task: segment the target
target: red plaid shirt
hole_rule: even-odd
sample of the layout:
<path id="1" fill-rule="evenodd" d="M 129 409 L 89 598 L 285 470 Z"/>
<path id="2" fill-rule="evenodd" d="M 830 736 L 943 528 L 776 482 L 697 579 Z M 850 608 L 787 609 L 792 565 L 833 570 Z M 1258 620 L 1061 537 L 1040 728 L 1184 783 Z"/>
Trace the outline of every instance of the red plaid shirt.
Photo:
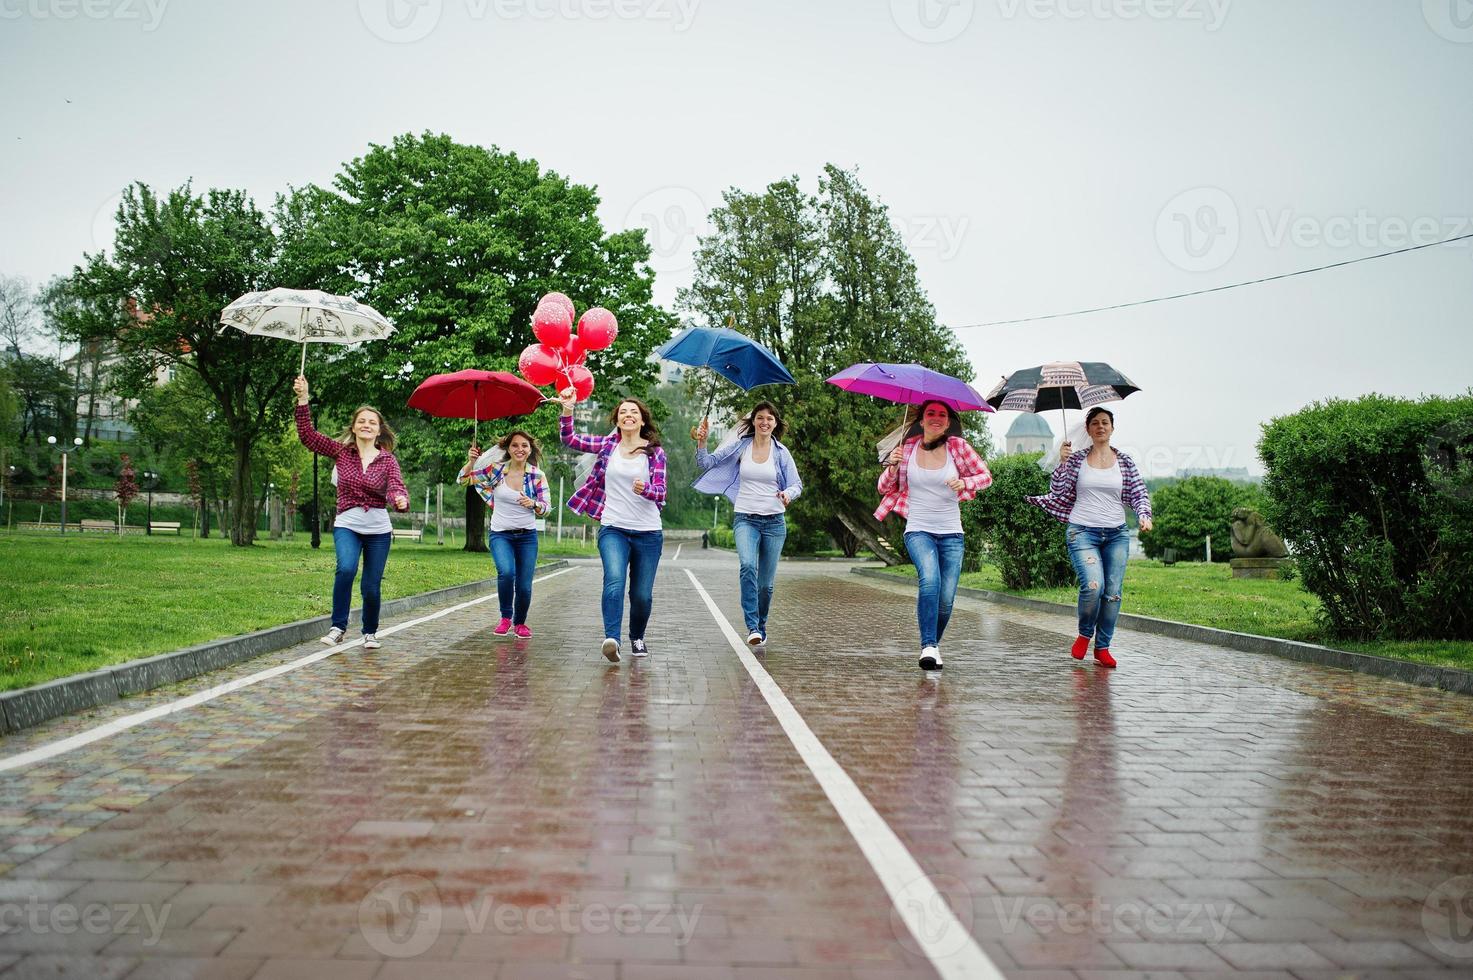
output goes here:
<path id="1" fill-rule="evenodd" d="M 601 436 L 579 434 L 574 431 L 574 423 L 571 416 L 561 416 L 560 425 L 561 441 L 574 450 L 597 455 L 597 459 L 585 483 L 567 502 L 568 509 L 594 520 L 600 520 L 606 503 L 605 478 L 610 454 L 617 448 L 622 438 L 618 433 Z M 654 447 L 649 454 L 649 468 L 650 478 L 646 483 L 642 496 L 652 501 L 663 511 L 666 500 L 667 457 L 662 448 Z"/>
<path id="2" fill-rule="evenodd" d="M 917 435 L 904 442 L 902 460 L 898 467 L 886 467 L 879 478 L 878 489 L 883 499 L 874 514 L 875 518 L 882 521 L 892 512 L 908 517 L 908 488 L 907 467 L 916 447 L 920 444 L 922 437 Z M 947 440 L 946 447 L 957 468 L 959 477 L 964 485 L 958 496 L 959 502 L 974 499 L 977 493 L 992 485 L 992 477 L 985 463 L 964 438 L 953 436 Z"/>
<path id="3" fill-rule="evenodd" d="M 391 453 L 381 451 L 365 470 L 355 445 L 345 445 L 318 432 L 312 426 L 309 406 L 299 404 L 294 411 L 299 439 L 311 452 L 336 459 L 337 489 L 337 512 L 341 513 L 354 507 L 369 509 L 386 509 L 394 496 L 409 496 L 396 459 Z"/>

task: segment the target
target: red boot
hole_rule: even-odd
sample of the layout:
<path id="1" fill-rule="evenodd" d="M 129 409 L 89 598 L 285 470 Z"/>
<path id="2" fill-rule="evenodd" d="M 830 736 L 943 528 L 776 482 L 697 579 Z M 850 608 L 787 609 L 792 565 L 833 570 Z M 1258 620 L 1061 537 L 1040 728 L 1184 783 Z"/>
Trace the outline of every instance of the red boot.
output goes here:
<path id="1" fill-rule="evenodd" d="M 1094 654 L 1095 659 L 1101 666 L 1109 668 L 1115 668 L 1118 664 L 1107 648 L 1102 648 L 1096 647 Z"/>
<path id="2" fill-rule="evenodd" d="M 1090 638 L 1079 635 L 1073 643 L 1070 650 L 1070 655 L 1077 660 L 1082 660 L 1087 653 L 1090 642 Z"/>

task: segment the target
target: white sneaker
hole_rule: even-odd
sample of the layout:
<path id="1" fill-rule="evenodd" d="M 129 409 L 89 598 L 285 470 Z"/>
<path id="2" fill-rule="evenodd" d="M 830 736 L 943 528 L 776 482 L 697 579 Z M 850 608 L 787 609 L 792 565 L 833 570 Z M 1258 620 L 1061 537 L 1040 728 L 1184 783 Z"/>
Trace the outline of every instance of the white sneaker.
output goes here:
<path id="1" fill-rule="evenodd" d="M 607 660 L 616 663 L 620 661 L 620 646 L 618 640 L 613 638 L 606 638 L 602 643 L 601 651 Z"/>
<path id="2" fill-rule="evenodd" d="M 746 639 L 749 646 L 756 647 L 765 644 L 765 637 L 758 631 L 753 630 Z"/>
<path id="3" fill-rule="evenodd" d="M 368 633 L 363 635 L 363 648 L 367 650 L 370 649 L 380 649 L 382 646 L 381 642 L 376 639 L 376 634 Z"/>
<path id="4" fill-rule="evenodd" d="M 921 669 L 929 671 L 939 670 L 943 669 L 943 661 L 938 647 L 932 646 L 923 647 L 919 661 L 919 665 Z"/>
<path id="5" fill-rule="evenodd" d="M 649 652 L 645 642 L 642 638 L 631 641 L 632 655 L 636 658 L 649 657 Z"/>
<path id="6" fill-rule="evenodd" d="M 342 639 L 345 634 L 345 630 L 334 627 L 329 630 L 327 635 L 321 638 L 321 642 L 326 645 L 331 646 L 337 645 Z"/>

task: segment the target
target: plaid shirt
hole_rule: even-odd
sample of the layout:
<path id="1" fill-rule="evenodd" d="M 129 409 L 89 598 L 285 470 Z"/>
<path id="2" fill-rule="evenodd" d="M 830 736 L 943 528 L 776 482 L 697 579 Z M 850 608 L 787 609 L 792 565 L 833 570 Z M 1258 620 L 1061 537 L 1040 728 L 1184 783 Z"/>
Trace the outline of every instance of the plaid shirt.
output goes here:
<path id="1" fill-rule="evenodd" d="M 494 495 L 496 487 L 503 481 L 508 462 L 503 462 L 472 470 L 469 464 L 460 471 L 456 482 L 462 485 L 470 483 L 490 508 L 494 510 Z M 541 471 L 529 463 L 524 472 L 522 493 L 535 502 L 535 513 L 540 516 L 550 511 L 550 494 L 548 485 Z"/>
<path id="2" fill-rule="evenodd" d="M 1075 505 L 1079 473 L 1090 450 L 1086 448 L 1075 452 L 1053 472 L 1048 495 L 1024 497 L 1027 501 L 1042 508 L 1057 520 L 1067 523 Z M 1149 494 L 1144 481 L 1131 457 L 1114 449 L 1121 471 L 1123 504 L 1130 507 L 1141 520 L 1151 520 L 1152 512 Z"/>
<path id="3" fill-rule="evenodd" d="M 564 444 L 577 451 L 594 454 L 598 457 L 585 483 L 568 501 L 568 508 L 593 520 L 601 519 L 606 500 L 605 479 L 609 456 L 619 445 L 621 438 L 618 434 L 595 436 L 574 433 L 573 417 L 564 415 L 560 422 L 561 439 Z M 666 499 L 666 455 L 660 447 L 654 447 L 649 462 L 650 477 L 642 495 L 663 509 Z"/>
<path id="4" fill-rule="evenodd" d="M 885 467 L 878 481 L 878 490 L 883 498 L 873 517 L 882 521 L 892 512 L 908 518 L 908 483 L 907 468 L 916 447 L 920 444 L 922 437 L 917 435 L 904 442 L 902 460 L 898 467 Z M 977 493 L 992 485 L 992 477 L 985 463 L 964 438 L 954 436 L 947 439 L 946 448 L 957 468 L 959 477 L 964 485 L 958 496 L 959 502 L 974 499 Z"/>
<path id="5" fill-rule="evenodd" d="M 389 505 L 389 498 L 401 495 L 408 499 L 408 491 L 402 479 L 397 461 L 392 453 L 381 451 L 365 470 L 355 445 L 346 445 L 317 432 L 312 425 L 309 405 L 297 405 L 295 411 L 295 420 L 299 439 L 310 451 L 336 460 L 335 470 L 337 477 L 337 512 L 341 513 L 354 507 L 369 509 L 386 509 Z"/>

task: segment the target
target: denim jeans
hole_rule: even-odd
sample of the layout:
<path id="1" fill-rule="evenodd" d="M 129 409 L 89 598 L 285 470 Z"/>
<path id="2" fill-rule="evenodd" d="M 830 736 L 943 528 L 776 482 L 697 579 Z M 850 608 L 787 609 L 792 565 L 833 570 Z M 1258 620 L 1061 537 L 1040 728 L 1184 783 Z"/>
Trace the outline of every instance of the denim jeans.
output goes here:
<path id="1" fill-rule="evenodd" d="M 923 531 L 905 532 L 904 538 L 907 550 L 917 569 L 918 579 L 917 615 L 922 647 L 939 646 L 952 612 L 962 566 L 964 539 L 962 534 L 934 534 Z"/>
<path id="2" fill-rule="evenodd" d="M 1129 543 L 1127 527 L 1123 524 L 1113 528 L 1100 528 L 1069 524 L 1066 531 L 1070 555 L 1080 588 L 1078 600 L 1079 636 L 1095 638 L 1095 649 L 1109 648 L 1120 612 L 1122 593 Z"/>
<path id="3" fill-rule="evenodd" d="M 761 515 L 736 513 L 733 523 L 736 550 L 738 555 L 741 604 L 747 631 L 766 635 L 766 626 L 779 560 L 787 532 L 784 514 Z"/>
<path id="4" fill-rule="evenodd" d="M 504 531 L 488 531 L 488 546 L 497 570 L 497 584 L 501 618 L 511 620 L 517 626 L 526 622 L 531 599 L 532 584 L 539 548 L 537 532 L 532 529 Z"/>
<path id="5" fill-rule="evenodd" d="M 363 563 L 361 585 L 362 607 L 362 629 L 365 634 L 375 633 L 378 626 L 381 598 L 381 583 L 392 540 L 392 533 L 364 534 L 345 528 L 335 528 L 333 532 L 336 566 L 333 594 L 332 627 L 347 631 L 353 584 L 358 572 L 360 556 Z"/>
<path id="6" fill-rule="evenodd" d="M 623 595 L 627 577 L 629 604 L 629 640 L 642 639 L 651 613 L 653 585 L 663 546 L 663 531 L 632 531 L 603 525 L 599 531 L 597 540 L 603 567 L 602 613 L 606 637 L 619 639 L 623 608 Z"/>

